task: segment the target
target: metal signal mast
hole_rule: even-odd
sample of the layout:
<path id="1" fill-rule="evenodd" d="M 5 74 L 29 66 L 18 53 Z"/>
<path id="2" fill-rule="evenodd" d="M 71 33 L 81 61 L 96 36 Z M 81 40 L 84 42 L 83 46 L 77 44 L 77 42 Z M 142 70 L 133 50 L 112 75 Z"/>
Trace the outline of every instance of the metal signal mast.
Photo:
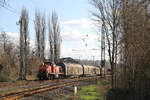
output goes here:
<path id="1" fill-rule="evenodd" d="M 101 77 L 102 75 L 102 70 L 104 67 L 104 78 L 105 76 L 105 37 L 104 24 L 102 24 L 101 33 Z"/>

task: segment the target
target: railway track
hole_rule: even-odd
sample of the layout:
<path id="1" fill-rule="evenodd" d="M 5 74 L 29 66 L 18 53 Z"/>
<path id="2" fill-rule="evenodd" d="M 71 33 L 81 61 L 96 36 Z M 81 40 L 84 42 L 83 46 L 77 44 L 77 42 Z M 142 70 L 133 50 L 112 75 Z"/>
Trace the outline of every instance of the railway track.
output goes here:
<path id="1" fill-rule="evenodd" d="M 13 82 L 15 83 L 11 82 L 12 83 L 8 82 L 4 82 L 0 83 L 0 87 L 1 89 L 4 88 L 14 87 L 18 86 L 22 86 L 31 85 L 32 84 L 33 85 L 43 83 L 48 83 L 54 81 L 52 82 L 57 82 L 63 80 L 69 80 L 67 79 L 57 79 L 59 80 L 55 79 L 57 80 L 41 80 L 43 81 L 38 80 L 34 80 L 22 82 Z M 76 79 L 75 77 L 74 79 Z"/>
<path id="2" fill-rule="evenodd" d="M 32 84 L 38 84 L 42 82 L 38 80 L 32 80 L 32 81 L 18 82 L 13 82 L 15 83 L 11 82 L 12 83 L 8 82 L 4 82 L 0 83 L 0 88 L 11 87 L 20 86 Z M 45 81 L 41 81 L 45 83 L 47 82 L 50 82 L 52 80 L 47 80 Z"/>
<path id="3" fill-rule="evenodd" d="M 48 91 L 59 88 L 66 86 L 70 86 L 72 85 L 79 84 L 81 82 L 89 81 L 94 80 L 100 77 L 84 77 L 82 78 L 69 79 L 64 81 L 53 82 L 53 84 L 48 84 L 35 87 L 31 88 L 27 88 L 21 91 L 14 92 L 10 93 L 2 94 L 0 96 L 0 100 L 14 100 L 25 97 L 34 95 L 35 94 L 36 94 Z"/>

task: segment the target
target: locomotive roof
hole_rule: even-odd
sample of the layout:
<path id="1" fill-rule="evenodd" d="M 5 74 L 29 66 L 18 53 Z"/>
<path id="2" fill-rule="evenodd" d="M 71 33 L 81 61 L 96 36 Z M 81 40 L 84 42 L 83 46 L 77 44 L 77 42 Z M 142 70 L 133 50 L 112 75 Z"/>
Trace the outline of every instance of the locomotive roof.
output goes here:
<path id="1" fill-rule="evenodd" d="M 68 58 L 62 58 L 61 57 L 60 62 L 69 63 L 80 64 L 79 62 L 74 59 L 70 57 L 66 57 Z"/>
<path id="2" fill-rule="evenodd" d="M 52 62 L 48 61 L 44 61 L 44 64 L 52 64 Z"/>

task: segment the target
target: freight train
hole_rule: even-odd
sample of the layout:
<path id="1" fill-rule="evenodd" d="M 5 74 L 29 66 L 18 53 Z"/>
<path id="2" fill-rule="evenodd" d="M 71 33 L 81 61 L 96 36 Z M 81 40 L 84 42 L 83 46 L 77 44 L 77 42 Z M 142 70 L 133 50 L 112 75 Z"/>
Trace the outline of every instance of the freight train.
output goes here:
<path id="1" fill-rule="evenodd" d="M 77 63 L 66 62 L 62 61 L 64 62 L 60 62 L 56 64 L 54 64 L 50 62 L 43 62 L 43 64 L 39 66 L 39 70 L 38 75 L 37 75 L 40 80 L 47 79 L 63 78 L 74 77 L 90 76 L 93 76 L 100 75 L 100 69 L 99 67 L 86 65 L 81 64 Z"/>

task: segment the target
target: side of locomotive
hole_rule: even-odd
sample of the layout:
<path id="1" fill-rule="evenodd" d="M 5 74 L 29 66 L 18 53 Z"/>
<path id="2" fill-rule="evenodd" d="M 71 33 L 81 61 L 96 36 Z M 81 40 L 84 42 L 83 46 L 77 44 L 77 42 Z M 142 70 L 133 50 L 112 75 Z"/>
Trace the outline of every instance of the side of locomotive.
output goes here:
<path id="1" fill-rule="evenodd" d="M 45 79 L 50 79 L 59 78 L 63 77 L 64 73 L 64 72 L 61 66 L 55 66 L 57 65 L 50 63 L 52 62 L 43 62 L 43 64 L 39 66 L 39 71 L 37 76 L 40 80 Z"/>

